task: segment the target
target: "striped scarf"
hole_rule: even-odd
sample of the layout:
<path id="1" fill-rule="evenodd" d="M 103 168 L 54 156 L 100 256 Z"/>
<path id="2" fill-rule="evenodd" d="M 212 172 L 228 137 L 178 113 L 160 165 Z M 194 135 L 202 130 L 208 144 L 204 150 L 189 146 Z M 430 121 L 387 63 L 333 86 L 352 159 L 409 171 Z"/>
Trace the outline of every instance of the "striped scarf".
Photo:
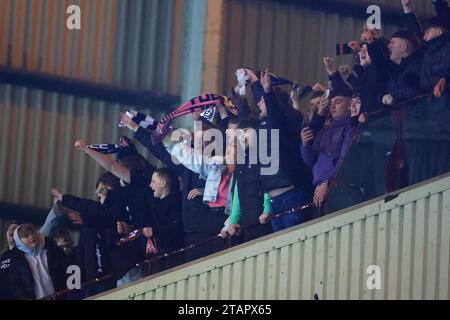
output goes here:
<path id="1" fill-rule="evenodd" d="M 232 109 L 233 107 L 231 101 L 227 97 L 209 93 L 196 97 L 183 104 L 174 110 L 169 113 L 161 120 L 160 124 L 163 126 L 167 126 L 170 122 L 176 118 L 199 111 L 205 111 L 212 108 L 217 107 L 221 105 L 227 108 Z"/>

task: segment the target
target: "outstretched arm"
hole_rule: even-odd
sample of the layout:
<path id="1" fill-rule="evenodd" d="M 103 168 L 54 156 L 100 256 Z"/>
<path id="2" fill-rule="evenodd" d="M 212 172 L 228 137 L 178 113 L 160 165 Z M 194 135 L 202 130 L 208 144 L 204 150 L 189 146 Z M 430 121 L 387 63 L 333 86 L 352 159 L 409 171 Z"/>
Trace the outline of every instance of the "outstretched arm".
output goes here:
<path id="1" fill-rule="evenodd" d="M 179 142 L 177 143 L 173 143 L 167 147 L 167 150 L 173 157 L 177 158 L 180 163 L 190 170 L 194 172 L 199 174 L 202 178 L 206 180 L 210 172 L 217 170 L 223 171 L 226 167 L 223 163 L 219 163 L 213 159 L 195 152 L 192 148 L 188 146 L 183 142 Z"/>
<path id="2" fill-rule="evenodd" d="M 104 155 L 94 150 L 87 148 L 86 143 L 82 140 L 76 141 L 74 146 L 80 150 L 87 154 L 106 170 L 110 172 L 120 179 L 127 183 L 130 183 L 130 171 L 117 162 L 112 158 L 106 155 Z"/>
<path id="3" fill-rule="evenodd" d="M 55 197 L 53 201 L 54 204 L 47 216 L 43 226 L 40 228 L 39 232 L 48 237 L 53 229 L 57 227 L 57 218 L 61 217 L 64 213 L 62 209 L 61 201 L 59 200 Z"/>

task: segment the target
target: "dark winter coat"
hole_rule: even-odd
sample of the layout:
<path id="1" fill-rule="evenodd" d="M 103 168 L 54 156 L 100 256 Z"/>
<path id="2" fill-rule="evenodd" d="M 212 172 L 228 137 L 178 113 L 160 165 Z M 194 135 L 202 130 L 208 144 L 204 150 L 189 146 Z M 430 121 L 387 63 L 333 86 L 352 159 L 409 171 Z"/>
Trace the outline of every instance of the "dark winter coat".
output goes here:
<path id="1" fill-rule="evenodd" d="M 13 299 L 35 299 L 34 286 L 34 279 L 30 268 L 28 262 L 25 257 L 25 253 L 16 248 L 12 249 L 11 262 L 11 266 L 9 272 L 9 286 Z M 66 282 L 67 276 L 66 272 L 68 267 L 67 258 L 63 250 L 58 247 L 54 241 L 46 237 L 44 247 L 47 251 L 47 260 L 49 273 L 52 280 L 55 293 L 66 288 Z"/>

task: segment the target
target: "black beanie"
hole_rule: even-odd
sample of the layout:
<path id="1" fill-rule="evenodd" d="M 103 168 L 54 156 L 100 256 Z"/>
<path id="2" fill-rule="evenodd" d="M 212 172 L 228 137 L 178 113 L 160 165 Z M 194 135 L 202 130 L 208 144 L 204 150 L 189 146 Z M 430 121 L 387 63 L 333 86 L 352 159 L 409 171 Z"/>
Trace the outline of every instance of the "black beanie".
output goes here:
<path id="1" fill-rule="evenodd" d="M 329 98 L 330 100 L 334 98 L 335 97 L 340 96 L 352 98 L 353 96 L 353 90 L 348 86 L 344 83 L 334 87 L 330 90 Z"/>

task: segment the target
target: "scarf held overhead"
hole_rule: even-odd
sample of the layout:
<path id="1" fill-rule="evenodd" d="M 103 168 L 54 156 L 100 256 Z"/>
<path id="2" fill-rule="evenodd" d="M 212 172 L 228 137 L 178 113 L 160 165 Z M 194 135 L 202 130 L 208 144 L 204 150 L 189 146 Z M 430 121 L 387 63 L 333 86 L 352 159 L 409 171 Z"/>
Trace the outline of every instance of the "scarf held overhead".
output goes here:
<path id="1" fill-rule="evenodd" d="M 207 93 L 196 97 L 190 100 L 169 113 L 161 120 L 161 125 L 166 125 L 176 118 L 199 111 L 204 111 L 214 107 L 217 107 L 221 105 L 225 107 L 230 108 L 229 101 L 226 97 L 214 94 Z"/>

